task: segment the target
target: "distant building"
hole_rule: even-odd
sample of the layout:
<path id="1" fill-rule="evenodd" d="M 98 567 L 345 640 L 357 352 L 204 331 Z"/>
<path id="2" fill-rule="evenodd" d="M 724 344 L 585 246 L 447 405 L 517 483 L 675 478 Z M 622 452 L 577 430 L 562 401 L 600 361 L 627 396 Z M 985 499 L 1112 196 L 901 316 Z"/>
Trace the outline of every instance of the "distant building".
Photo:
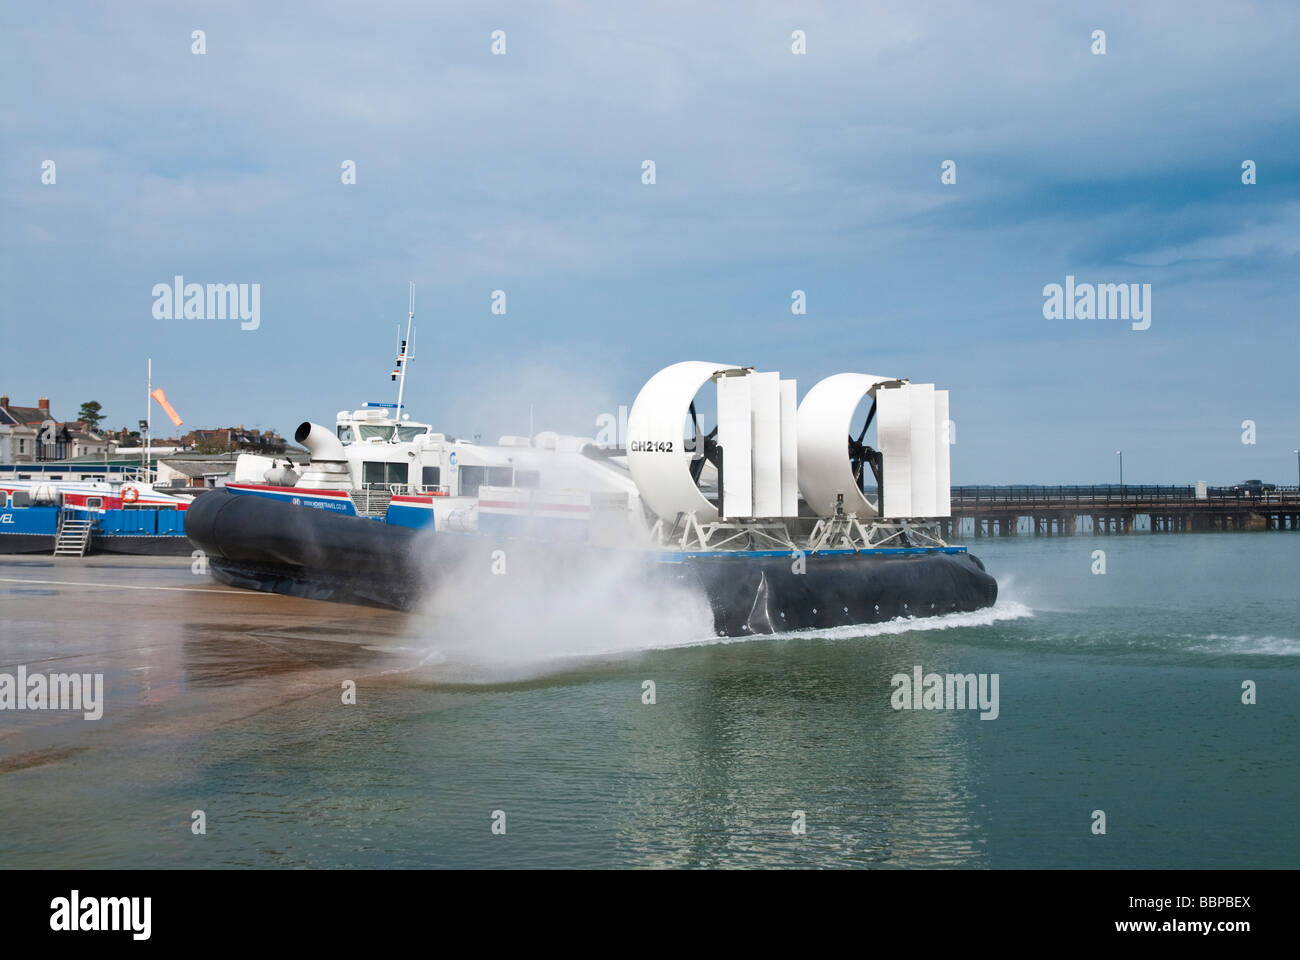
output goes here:
<path id="1" fill-rule="evenodd" d="M 83 421 L 58 422 L 51 414 L 49 398 L 41 397 L 36 407 L 13 406 L 7 395 L 0 395 L 0 463 L 22 463 L 52 461 L 83 457 L 112 456 L 116 445 L 92 429 Z"/>
<path id="2" fill-rule="evenodd" d="M 261 431 L 246 429 L 243 425 L 235 427 L 195 430 L 181 438 L 181 444 L 203 453 L 247 452 L 271 455 L 284 454 L 288 448 L 287 442 L 272 430 Z"/>
<path id="3" fill-rule="evenodd" d="M 95 458 L 144 457 L 141 434 L 128 429 L 95 431 L 84 421 L 59 422 L 52 417 L 49 398 L 41 397 L 36 407 L 12 406 L 8 396 L 0 396 L 0 463 L 30 463 Z M 181 437 L 151 439 L 150 447 L 154 458 L 192 451 L 200 455 L 251 453 L 273 456 L 286 454 L 291 449 L 288 443 L 273 430 L 258 431 L 241 426 L 194 430 Z"/>
<path id="4" fill-rule="evenodd" d="M 195 488 L 222 486 L 226 480 L 233 479 L 237 460 L 235 455 L 186 453 L 158 460 L 156 483 L 161 487 L 174 488 L 182 487 Z"/>
<path id="5" fill-rule="evenodd" d="M 27 425 L 7 408 L 7 398 L 2 398 L 5 402 L 0 405 L 0 463 L 20 463 L 34 461 L 37 430 Z"/>

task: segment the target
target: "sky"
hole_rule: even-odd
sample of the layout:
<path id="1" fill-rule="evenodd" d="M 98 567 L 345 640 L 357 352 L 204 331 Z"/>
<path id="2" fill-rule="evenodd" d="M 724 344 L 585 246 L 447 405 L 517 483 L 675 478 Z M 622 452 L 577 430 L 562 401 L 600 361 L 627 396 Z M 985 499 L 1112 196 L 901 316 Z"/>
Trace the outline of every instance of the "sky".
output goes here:
<path id="1" fill-rule="evenodd" d="M 527 433 L 531 405 L 536 428 L 589 435 L 661 367 L 686 359 L 777 369 L 806 389 L 845 370 L 909 378 L 951 390 L 953 483 L 1102 483 L 1115 481 L 1122 448 L 1126 483 L 1297 482 L 1300 255 L 1300 4 L 1149 2 L 1138 3 L 282 3 L 7 4 L 0 16 L 0 391 L 22 406 L 48 395 L 60 420 L 96 399 L 114 428 L 144 417 L 146 358 L 188 427 L 255 426 L 289 435 L 304 418 L 331 425 L 338 410 L 397 398 L 390 374 L 409 281 L 416 281 L 416 350 L 405 389 L 412 417 L 459 436 Z M 1135 331 L 1128 320 L 1045 318 L 1044 287 L 1075 282 L 1150 284 L 1150 328 Z M 154 288 L 182 275 L 187 282 L 259 284 L 258 328 L 230 319 L 155 319 Z M 793 291 L 805 291 L 806 314 L 791 313 Z M 491 312 L 496 290 L 505 291 L 505 315 Z"/>

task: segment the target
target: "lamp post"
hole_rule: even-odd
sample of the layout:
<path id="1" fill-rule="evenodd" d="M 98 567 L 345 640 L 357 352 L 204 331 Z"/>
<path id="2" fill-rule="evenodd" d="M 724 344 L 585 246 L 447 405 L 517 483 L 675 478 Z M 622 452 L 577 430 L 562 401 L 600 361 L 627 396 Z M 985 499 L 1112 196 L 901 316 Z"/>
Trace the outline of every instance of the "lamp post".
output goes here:
<path id="1" fill-rule="evenodd" d="M 1121 450 L 1117 450 L 1116 453 L 1119 459 L 1119 479 L 1121 502 L 1124 500 L 1123 474 L 1123 455 Z"/>
<path id="2" fill-rule="evenodd" d="M 1297 457 L 1297 466 L 1298 486 L 1297 488 L 1300 492 L 1300 448 L 1292 451 Z"/>

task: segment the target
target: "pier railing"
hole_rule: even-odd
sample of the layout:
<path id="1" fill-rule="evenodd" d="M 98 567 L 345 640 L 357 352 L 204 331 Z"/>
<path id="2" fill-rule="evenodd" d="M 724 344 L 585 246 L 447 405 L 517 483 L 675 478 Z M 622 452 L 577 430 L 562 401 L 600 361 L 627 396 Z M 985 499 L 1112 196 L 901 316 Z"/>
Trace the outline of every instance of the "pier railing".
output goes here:
<path id="1" fill-rule="evenodd" d="M 1196 486 L 1126 485 L 1063 485 L 955 486 L 951 488 L 952 506 L 1080 505 L 1136 506 L 1143 505 L 1212 503 L 1253 504 L 1300 504 L 1300 486 L 1276 486 L 1271 490 L 1247 487 L 1208 487 L 1203 495 L 1198 496 Z"/>

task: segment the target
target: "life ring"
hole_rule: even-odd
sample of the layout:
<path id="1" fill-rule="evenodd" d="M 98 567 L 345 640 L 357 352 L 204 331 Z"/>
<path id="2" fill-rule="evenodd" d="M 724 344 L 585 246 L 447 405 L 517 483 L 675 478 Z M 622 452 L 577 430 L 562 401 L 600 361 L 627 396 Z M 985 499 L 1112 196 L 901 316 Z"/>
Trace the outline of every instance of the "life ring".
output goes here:
<path id="1" fill-rule="evenodd" d="M 133 486 L 125 486 L 122 491 L 122 498 L 125 503 L 135 503 L 139 498 L 139 492 L 137 488 Z"/>

